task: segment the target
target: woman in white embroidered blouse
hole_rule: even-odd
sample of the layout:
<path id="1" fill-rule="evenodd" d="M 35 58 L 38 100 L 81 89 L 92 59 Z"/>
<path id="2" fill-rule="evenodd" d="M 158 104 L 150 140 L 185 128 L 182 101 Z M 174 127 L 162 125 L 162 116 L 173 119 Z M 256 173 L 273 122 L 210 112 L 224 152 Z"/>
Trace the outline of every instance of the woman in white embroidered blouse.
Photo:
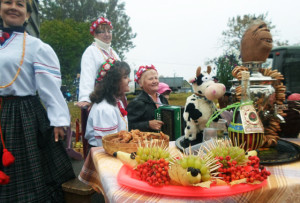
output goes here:
<path id="1" fill-rule="evenodd" d="M 70 117 L 67 105 L 60 90 L 61 82 L 61 77 L 59 61 L 54 51 L 50 46 L 39 39 L 29 35 L 25 30 L 25 22 L 30 16 L 32 9 L 31 0 L 0 0 L 0 15 L 3 21 L 3 27 L 0 26 L 0 139 L 0 202 L 63 202 L 64 200 L 61 184 L 75 177 L 71 163 L 63 145 L 59 138 L 64 136 L 64 131 L 63 126 L 70 126 Z"/>
<path id="2" fill-rule="evenodd" d="M 127 113 L 121 100 L 120 100 L 123 95 L 127 92 L 129 92 L 129 82 L 131 81 L 129 77 L 130 69 L 129 65 L 125 62 L 115 61 L 109 58 L 101 67 L 98 72 L 97 77 L 96 84 L 94 90 L 90 96 L 90 99 L 93 104 L 91 110 L 89 114 L 86 128 L 85 139 L 87 139 L 90 147 L 97 146 L 102 146 L 102 137 L 106 135 L 116 133 L 122 130 L 128 130 L 128 126 Z"/>
<path id="3" fill-rule="evenodd" d="M 81 68 L 79 88 L 79 97 L 78 101 L 76 105 L 81 108 L 81 125 L 82 133 L 85 134 L 86 127 L 89 111 L 91 106 L 91 102 L 89 97 L 94 89 L 97 72 L 101 66 L 107 59 L 111 58 L 115 60 L 119 60 L 119 57 L 116 53 L 111 47 L 112 35 L 112 30 L 113 28 L 111 23 L 107 18 L 101 17 L 92 23 L 90 27 L 90 32 L 94 37 L 94 41 L 85 51 L 82 56 L 81 63 Z M 84 157 L 88 156 L 87 155 L 87 143 L 85 139 L 83 142 L 84 153 Z M 126 97 L 123 95 L 122 99 L 126 107 Z"/>
<path id="4" fill-rule="evenodd" d="M 91 102 L 89 96 L 92 91 L 93 91 L 97 72 L 100 67 L 107 59 L 111 58 L 115 60 L 120 60 L 118 55 L 116 53 L 111 47 L 112 35 L 112 30 L 113 28 L 111 22 L 105 18 L 101 17 L 97 19 L 97 20 L 93 22 L 90 28 L 90 32 L 94 37 L 94 41 L 85 51 L 82 56 L 81 63 L 81 68 L 79 88 L 79 99 L 76 105 L 81 108 L 86 108 L 90 106 Z"/>

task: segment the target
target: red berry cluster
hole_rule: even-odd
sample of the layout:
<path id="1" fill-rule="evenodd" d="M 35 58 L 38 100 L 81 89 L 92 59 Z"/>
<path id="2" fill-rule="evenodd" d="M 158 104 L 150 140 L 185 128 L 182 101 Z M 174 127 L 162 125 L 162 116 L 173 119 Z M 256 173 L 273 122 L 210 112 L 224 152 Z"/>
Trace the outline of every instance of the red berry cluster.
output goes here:
<path id="1" fill-rule="evenodd" d="M 259 164 L 260 159 L 256 156 L 251 156 L 247 159 L 250 161 L 248 161 L 246 166 L 237 165 L 237 162 L 234 160 L 230 161 L 232 157 L 228 156 L 227 156 L 224 161 L 223 157 L 215 157 L 220 161 L 224 162 L 226 159 L 226 165 L 225 167 L 223 163 L 217 162 L 222 166 L 217 171 L 221 173 L 218 176 L 223 178 L 225 182 L 229 183 L 235 180 L 238 180 L 246 178 L 248 183 L 252 183 L 256 180 L 261 181 L 261 182 L 265 180 L 270 174 L 270 173 L 264 166 L 260 165 Z"/>
<path id="2" fill-rule="evenodd" d="M 159 160 L 149 160 L 146 162 L 137 166 L 136 171 L 137 177 L 142 180 L 147 182 L 151 185 L 156 186 L 168 185 L 170 181 L 170 178 L 168 172 L 169 166 L 169 162 L 162 158 Z"/>

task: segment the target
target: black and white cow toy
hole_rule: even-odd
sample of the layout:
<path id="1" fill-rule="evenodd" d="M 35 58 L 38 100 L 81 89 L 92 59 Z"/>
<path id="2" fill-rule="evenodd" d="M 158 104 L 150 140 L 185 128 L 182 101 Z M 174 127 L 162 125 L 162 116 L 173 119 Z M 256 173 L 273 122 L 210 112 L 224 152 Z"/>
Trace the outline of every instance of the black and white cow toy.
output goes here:
<path id="1" fill-rule="evenodd" d="M 204 130 L 206 124 L 213 113 L 217 110 L 213 101 L 221 97 L 225 94 L 226 89 L 224 85 L 220 83 L 215 83 L 213 76 L 210 75 L 211 71 L 211 67 L 208 65 L 206 73 L 201 73 L 201 67 L 198 67 L 196 73 L 196 78 L 189 81 L 192 85 L 193 90 L 193 94 L 187 98 L 184 112 L 183 117 L 186 122 L 185 135 L 185 140 L 191 141 L 196 140 L 197 134 Z"/>

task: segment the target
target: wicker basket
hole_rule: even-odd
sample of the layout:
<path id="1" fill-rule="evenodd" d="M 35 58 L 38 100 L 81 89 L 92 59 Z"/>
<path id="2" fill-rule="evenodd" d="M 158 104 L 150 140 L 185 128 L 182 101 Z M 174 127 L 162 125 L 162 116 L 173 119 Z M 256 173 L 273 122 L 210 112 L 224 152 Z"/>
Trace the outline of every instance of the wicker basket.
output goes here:
<path id="1" fill-rule="evenodd" d="M 116 134 L 112 134 L 104 136 L 102 140 L 103 147 L 108 154 L 113 155 L 113 153 L 117 151 L 121 151 L 129 153 L 136 152 L 139 145 L 138 143 L 122 143 L 112 142 L 111 140 L 118 137 L 118 133 L 114 133 Z M 169 136 L 166 135 L 166 136 L 164 140 L 160 139 L 156 139 L 157 143 L 159 146 L 168 147 L 169 145 Z M 151 134 L 159 135 L 159 133 L 153 133 Z M 145 141 L 145 143 L 142 143 L 142 146 L 146 145 L 144 144 L 148 141 Z"/>

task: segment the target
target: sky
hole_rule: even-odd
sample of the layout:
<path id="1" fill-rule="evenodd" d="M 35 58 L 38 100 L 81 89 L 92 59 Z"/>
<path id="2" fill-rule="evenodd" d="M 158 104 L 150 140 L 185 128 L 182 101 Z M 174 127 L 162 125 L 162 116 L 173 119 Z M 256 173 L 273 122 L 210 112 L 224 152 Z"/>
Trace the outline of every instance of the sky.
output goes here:
<path id="1" fill-rule="evenodd" d="M 271 33 L 274 39 L 282 41 L 288 40 L 290 45 L 300 43 L 300 1 L 296 0 L 189 0 L 123 0 L 125 3 L 125 12 L 130 18 L 129 24 L 132 28 L 133 32 L 137 33 L 137 37 L 133 40 L 135 47 L 125 54 L 125 61 L 128 62 L 132 70 L 137 70 L 139 66 L 152 64 L 157 68 L 159 75 L 166 77 L 183 77 L 187 80 L 194 77 L 198 66 L 206 68 L 205 62 L 221 55 L 224 51 L 222 47 L 222 32 L 228 29 L 227 23 L 229 19 L 239 15 L 252 14 L 258 15 L 268 13 L 267 20 L 277 27 Z"/>

